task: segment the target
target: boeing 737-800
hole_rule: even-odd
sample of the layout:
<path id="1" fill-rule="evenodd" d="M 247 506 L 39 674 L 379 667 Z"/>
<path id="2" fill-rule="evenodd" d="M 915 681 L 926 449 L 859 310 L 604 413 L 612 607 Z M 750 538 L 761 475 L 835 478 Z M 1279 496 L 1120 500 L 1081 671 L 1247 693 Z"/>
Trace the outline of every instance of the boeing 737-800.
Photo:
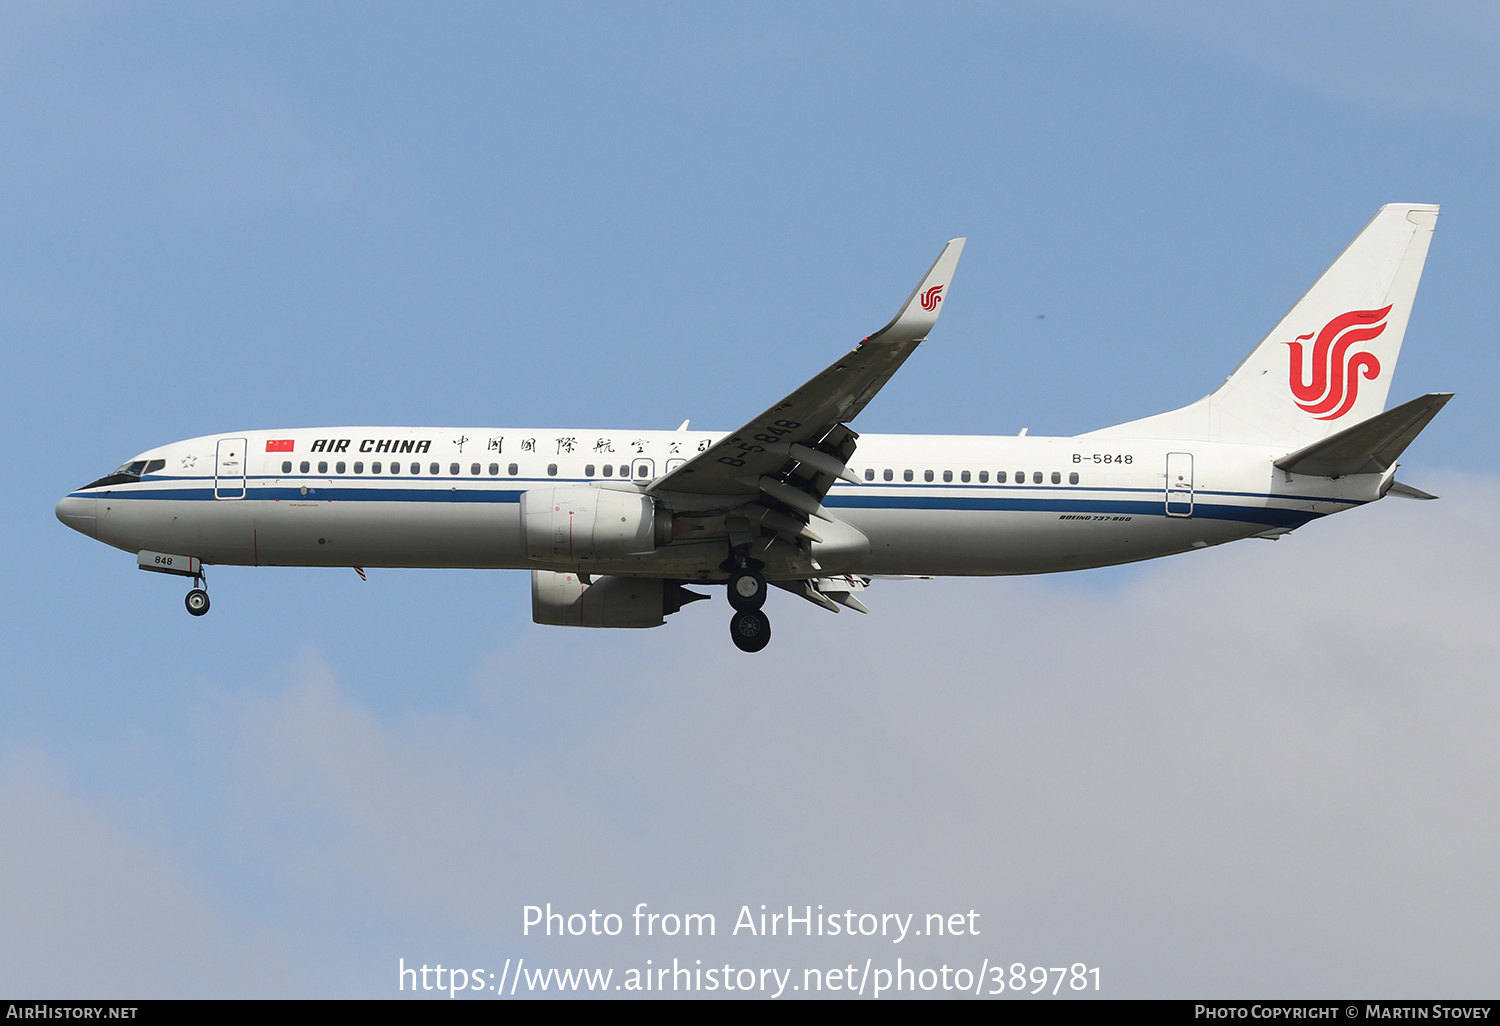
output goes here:
<path id="1" fill-rule="evenodd" d="M 1382 412 L 1439 209 L 1431 205 L 1386 205 L 1216 391 L 1182 409 L 1071 437 L 858 435 L 850 424 L 934 328 L 965 240 L 950 241 L 892 321 L 799 388 L 733 432 L 569 429 L 354 427 L 226 432 L 153 448 L 59 501 L 56 516 L 70 528 L 136 555 L 138 568 L 193 578 L 185 605 L 196 616 L 208 611 L 205 565 L 502 568 L 531 570 L 534 621 L 547 625 L 650 628 L 702 595 L 689 584 L 726 584 L 733 642 L 744 651 L 759 651 L 771 635 L 763 604 L 770 584 L 831 610 L 867 611 L 859 596 L 874 579 L 887 576 L 1034 574 L 1134 562 L 1249 537 L 1276 538 L 1312 520 L 1396 494 L 1432 498 L 1393 480 L 1397 458 L 1451 396 L 1436 392 Z"/>

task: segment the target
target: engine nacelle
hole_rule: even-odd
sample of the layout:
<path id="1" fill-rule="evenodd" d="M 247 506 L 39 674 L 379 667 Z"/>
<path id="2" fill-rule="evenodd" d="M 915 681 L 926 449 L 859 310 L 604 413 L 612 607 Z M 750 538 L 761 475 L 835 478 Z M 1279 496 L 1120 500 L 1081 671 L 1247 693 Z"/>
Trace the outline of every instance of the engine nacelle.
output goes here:
<path id="1" fill-rule="evenodd" d="M 620 558 L 654 551 L 661 531 L 670 539 L 670 512 L 656 509 L 653 498 L 635 492 L 586 487 L 560 487 L 529 490 L 521 495 L 520 508 L 527 554 L 530 559 L 548 562 L 573 562 Z"/>
<path id="2" fill-rule="evenodd" d="M 585 583 L 578 574 L 536 570 L 532 572 L 533 619 L 537 624 L 587 627 L 648 628 L 662 625 L 666 616 L 677 611 L 685 604 L 707 596 L 689 591 L 675 583 L 657 579 L 608 576 L 593 577 L 592 583 Z"/>

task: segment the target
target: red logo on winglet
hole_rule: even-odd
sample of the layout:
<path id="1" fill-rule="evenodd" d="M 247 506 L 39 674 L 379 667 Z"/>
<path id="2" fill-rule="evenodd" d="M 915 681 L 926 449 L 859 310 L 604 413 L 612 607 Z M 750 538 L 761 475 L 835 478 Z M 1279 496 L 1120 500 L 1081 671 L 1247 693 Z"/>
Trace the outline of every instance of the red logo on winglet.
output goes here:
<path id="1" fill-rule="evenodd" d="M 941 294 L 945 286 L 940 284 L 931 287 L 922 294 L 920 300 L 922 308 L 927 311 L 933 311 L 942 300 Z"/>
<path id="2" fill-rule="evenodd" d="M 1387 325 L 1385 319 L 1391 307 L 1375 310 L 1351 311 L 1333 318 L 1316 335 L 1311 354 L 1311 381 L 1304 380 L 1304 341 L 1314 338 L 1314 333 L 1298 336 L 1297 340 L 1286 343 L 1290 350 L 1289 386 L 1298 407 L 1321 420 L 1335 420 L 1345 415 L 1356 401 L 1360 376 L 1371 381 L 1379 375 L 1381 367 L 1377 357 L 1367 352 L 1349 352 L 1355 345 L 1373 340 L 1383 333 Z"/>
<path id="3" fill-rule="evenodd" d="M 265 452 L 290 452 L 294 451 L 294 440 L 290 439 L 285 439 L 281 440 L 268 440 L 266 444 Z"/>

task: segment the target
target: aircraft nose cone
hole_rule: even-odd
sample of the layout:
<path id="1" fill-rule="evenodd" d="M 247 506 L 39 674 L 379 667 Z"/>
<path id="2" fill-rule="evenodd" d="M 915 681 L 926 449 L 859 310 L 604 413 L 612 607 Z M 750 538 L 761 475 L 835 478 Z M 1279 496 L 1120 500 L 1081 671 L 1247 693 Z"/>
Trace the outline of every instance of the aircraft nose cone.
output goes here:
<path id="1" fill-rule="evenodd" d="M 96 509 L 97 499 L 92 497 L 67 496 L 60 500 L 55 509 L 56 516 L 63 524 L 90 537 L 96 537 Z"/>

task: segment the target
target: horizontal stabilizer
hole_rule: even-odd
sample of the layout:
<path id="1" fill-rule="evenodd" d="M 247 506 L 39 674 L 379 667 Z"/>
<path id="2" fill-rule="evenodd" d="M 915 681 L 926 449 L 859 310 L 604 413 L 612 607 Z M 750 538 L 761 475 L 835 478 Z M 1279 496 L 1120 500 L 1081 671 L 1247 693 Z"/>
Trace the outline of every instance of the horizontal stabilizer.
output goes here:
<path id="1" fill-rule="evenodd" d="M 1452 393 L 1433 393 L 1408 402 L 1334 434 L 1275 461 L 1277 467 L 1288 472 L 1315 476 L 1338 477 L 1361 474 L 1383 473 L 1392 466 L 1407 447 L 1452 397 Z"/>
<path id="2" fill-rule="evenodd" d="M 1394 480 L 1387 494 L 1400 497 L 1422 500 L 1434 500 L 1440 497 Z"/>

